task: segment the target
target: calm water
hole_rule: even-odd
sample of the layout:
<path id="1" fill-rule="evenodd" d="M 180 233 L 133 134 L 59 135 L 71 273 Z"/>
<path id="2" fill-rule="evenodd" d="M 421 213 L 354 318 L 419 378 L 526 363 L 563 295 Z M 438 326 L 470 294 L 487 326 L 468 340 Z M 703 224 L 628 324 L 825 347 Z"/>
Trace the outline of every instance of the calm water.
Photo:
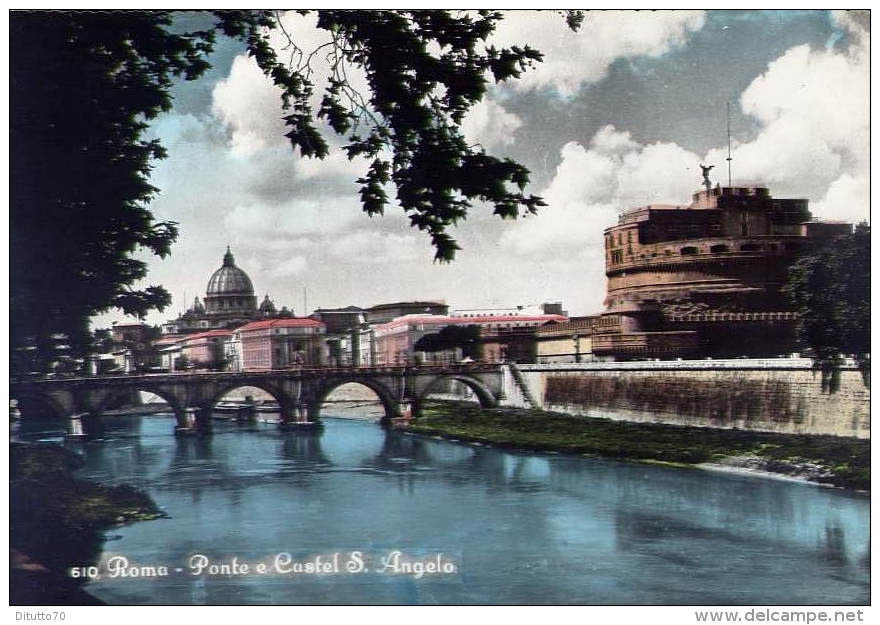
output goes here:
<path id="1" fill-rule="evenodd" d="M 174 438 L 171 417 L 120 417 L 110 421 L 105 443 L 70 444 L 87 459 L 80 476 L 108 483 L 131 483 L 149 492 L 170 517 L 109 531 L 99 579 L 88 583 L 88 590 L 109 604 L 869 604 L 869 497 L 797 483 L 699 470 L 657 467 L 556 455 L 521 454 L 388 432 L 371 422 L 327 418 L 322 434 L 283 432 L 271 424 L 241 425 L 219 421 L 211 438 Z M 122 556 L 148 574 L 167 572 L 167 576 L 111 578 L 111 557 Z M 190 566 L 197 555 L 228 568 L 206 569 L 195 576 Z M 319 558 L 332 569 L 322 574 L 297 570 Z M 440 568 L 418 578 L 415 563 Z M 366 569 L 347 573 L 345 565 Z"/>

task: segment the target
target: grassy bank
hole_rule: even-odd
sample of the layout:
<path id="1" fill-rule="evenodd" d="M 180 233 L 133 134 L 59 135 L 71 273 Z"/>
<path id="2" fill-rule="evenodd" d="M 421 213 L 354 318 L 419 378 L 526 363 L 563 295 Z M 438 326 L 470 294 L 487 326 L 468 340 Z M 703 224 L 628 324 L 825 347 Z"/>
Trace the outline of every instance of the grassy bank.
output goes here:
<path id="1" fill-rule="evenodd" d="M 870 490 L 870 441 L 829 436 L 789 435 L 656 424 L 622 422 L 521 409 L 507 408 L 484 411 L 472 403 L 438 402 L 424 407 L 422 416 L 403 427 L 408 431 L 428 435 L 437 435 L 490 444 L 500 447 L 536 451 L 552 451 L 622 459 L 691 465 L 709 463 L 739 466 L 793 476 L 852 489 Z"/>
<path id="2" fill-rule="evenodd" d="M 10 443 L 10 550 L 12 555 L 10 566 L 10 603 L 17 605 L 33 604 L 40 605 L 77 604 L 95 602 L 66 575 L 68 567 L 92 564 L 99 557 L 103 539 L 102 531 L 117 524 L 156 518 L 162 514 L 148 496 L 128 486 L 107 487 L 73 477 L 73 470 L 82 464 L 79 455 L 56 445 Z"/>

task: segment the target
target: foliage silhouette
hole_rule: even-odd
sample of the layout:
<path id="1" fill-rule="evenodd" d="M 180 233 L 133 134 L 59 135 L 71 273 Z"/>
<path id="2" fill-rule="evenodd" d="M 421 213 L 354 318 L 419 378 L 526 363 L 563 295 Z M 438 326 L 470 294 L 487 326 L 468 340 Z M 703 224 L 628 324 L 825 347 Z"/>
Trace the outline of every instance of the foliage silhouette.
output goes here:
<path id="1" fill-rule="evenodd" d="M 364 212 L 381 215 L 390 203 L 390 190 L 413 226 L 429 234 L 438 261 L 451 261 L 459 247 L 447 229 L 465 218 L 475 202 L 488 203 L 502 219 L 535 212 L 545 202 L 524 192 L 530 173 L 513 160 L 496 158 L 465 141 L 460 125 L 467 110 L 484 96 L 489 80 L 515 79 L 542 55 L 530 46 L 499 48 L 484 43 L 504 15 L 494 11 L 317 10 L 317 27 L 330 33 L 332 43 L 319 52 L 332 61 L 332 76 L 315 111 L 312 63 L 319 51 L 302 51 L 290 40 L 290 58 L 283 61 L 270 43 L 270 33 L 281 26 L 275 10 L 213 11 L 205 28 L 177 34 L 170 11 L 15 11 L 10 14 L 10 328 L 13 371 L 45 371 L 60 351 L 82 356 L 89 351 L 89 317 L 115 308 L 139 317 L 170 305 L 170 294 L 161 286 L 134 287 L 146 276 L 148 255 L 166 256 L 178 234 L 176 222 L 156 220 L 147 206 L 159 191 L 148 182 L 152 164 L 166 153 L 157 140 L 144 138 L 150 120 L 173 106 L 169 90 L 175 79 L 195 80 L 206 71 L 218 34 L 239 39 L 264 72 L 280 87 L 289 142 L 303 156 L 322 158 L 329 152 L 322 125 L 346 137 L 348 155 L 371 158 L 371 166 L 358 183 Z M 353 90 L 346 77 L 353 66 L 363 68 L 370 89 L 366 95 Z M 562 12 L 569 27 L 578 28 L 582 13 Z"/>
<path id="2" fill-rule="evenodd" d="M 870 228 L 865 222 L 857 225 L 852 234 L 832 239 L 816 252 L 800 259 L 789 269 L 789 278 L 784 290 L 794 302 L 799 314 L 798 329 L 799 337 L 812 351 L 817 367 L 822 370 L 829 390 L 834 391 L 839 380 L 836 374 L 841 354 L 850 354 L 855 357 L 862 371 L 865 384 L 869 386 L 870 344 Z"/>

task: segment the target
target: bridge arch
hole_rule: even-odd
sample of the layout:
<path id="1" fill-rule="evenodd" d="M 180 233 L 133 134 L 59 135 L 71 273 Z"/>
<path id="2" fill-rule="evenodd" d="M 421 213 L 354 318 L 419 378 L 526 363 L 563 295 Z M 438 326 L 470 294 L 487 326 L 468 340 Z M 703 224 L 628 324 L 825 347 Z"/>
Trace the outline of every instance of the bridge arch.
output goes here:
<path id="1" fill-rule="evenodd" d="M 270 381 L 247 379 L 249 380 L 238 380 L 221 384 L 212 389 L 200 406 L 209 420 L 215 408 L 226 395 L 238 389 L 255 389 L 269 395 L 278 405 L 278 415 L 282 423 L 297 420 L 298 408 L 300 404 L 300 386 L 296 384 L 292 385 L 274 384 Z M 248 418 L 253 418 L 256 413 L 250 412 Z M 237 417 L 241 418 L 242 414 L 240 412 Z"/>
<path id="2" fill-rule="evenodd" d="M 270 383 L 266 382 L 251 380 L 246 381 L 236 381 L 220 385 L 209 397 L 209 398 L 202 407 L 210 411 L 220 402 L 223 397 L 232 391 L 243 388 L 256 388 L 268 394 L 276 401 L 283 412 L 294 407 L 297 398 L 291 396 L 279 387 Z"/>
<path id="3" fill-rule="evenodd" d="M 98 401 L 96 407 L 98 412 L 102 414 L 113 406 L 119 400 L 138 392 L 152 393 L 160 398 L 168 404 L 169 408 L 175 416 L 179 418 L 185 411 L 185 407 L 174 394 L 160 387 L 147 384 L 132 387 L 113 389 L 109 389 Z"/>
<path id="4" fill-rule="evenodd" d="M 10 399 L 16 400 L 22 419 L 28 419 L 41 418 L 40 415 L 45 414 L 47 418 L 65 419 L 71 417 L 71 410 L 66 407 L 50 395 L 42 393 L 15 393 Z"/>
<path id="5" fill-rule="evenodd" d="M 319 385 L 314 402 L 310 409 L 310 419 L 315 420 L 319 419 L 321 407 L 330 394 L 341 386 L 348 384 L 357 384 L 365 387 L 374 392 L 379 399 L 385 412 L 385 418 L 390 419 L 400 415 L 400 406 L 398 400 L 387 386 L 381 382 L 361 377 L 344 377 L 332 379 Z"/>
<path id="6" fill-rule="evenodd" d="M 417 417 L 422 406 L 426 399 L 435 388 L 446 381 L 453 380 L 462 383 L 475 393 L 482 409 L 497 407 L 498 400 L 489 388 L 481 381 L 466 375 L 456 374 L 449 375 L 441 375 L 430 381 L 414 399 L 413 412 L 413 416 Z"/>

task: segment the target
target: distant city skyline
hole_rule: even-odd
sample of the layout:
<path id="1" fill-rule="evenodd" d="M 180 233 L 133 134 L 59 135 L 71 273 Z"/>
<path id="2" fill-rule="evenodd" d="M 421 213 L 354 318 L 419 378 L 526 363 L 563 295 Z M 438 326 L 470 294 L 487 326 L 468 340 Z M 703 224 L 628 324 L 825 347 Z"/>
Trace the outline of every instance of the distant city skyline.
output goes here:
<path id="1" fill-rule="evenodd" d="M 463 248 L 451 265 L 436 264 L 428 236 L 411 228 L 402 212 L 391 205 L 383 218 L 369 218 L 361 211 L 356 180 L 365 169 L 361 162 L 350 163 L 337 148 L 326 161 L 300 160 L 285 141 L 278 93 L 236 42 L 220 41 L 206 77 L 174 86 L 175 109 L 153 121 L 151 133 L 164 143 L 169 158 L 156 164 L 151 181 L 162 193 L 150 206 L 157 219 L 179 221 L 180 236 L 167 260 L 151 259 L 147 284 L 163 284 L 174 297 L 170 309 L 147 316 L 150 325 L 175 317 L 205 293 L 208 278 L 221 265 L 227 244 L 253 281 L 258 301 L 269 293 L 277 307 L 288 306 L 301 316 L 316 309 L 412 300 L 445 300 L 451 308 L 498 308 L 560 300 L 572 316 L 601 312 L 605 289 L 602 233 L 624 210 L 651 203 L 687 203 L 703 182 L 699 164 L 713 165 L 712 182 L 727 185 L 727 106 L 730 102 L 733 185 L 766 185 L 775 197 L 807 197 L 815 218 L 856 222 L 869 219 L 870 93 L 869 24 L 866 12 L 752 11 L 588 12 L 580 32 L 570 33 L 558 14 L 515 11 L 502 22 L 492 40 L 501 44 L 530 44 L 545 54 L 545 60 L 519 80 L 492 87 L 464 122 L 467 136 L 495 155 L 512 157 L 533 171 L 529 192 L 543 196 L 548 205 L 536 216 L 505 223 L 480 206 L 451 233 Z M 320 44 L 313 17 L 287 16 L 285 23 L 306 49 Z M 96 328 L 131 319 L 113 311 L 92 320 Z"/>

